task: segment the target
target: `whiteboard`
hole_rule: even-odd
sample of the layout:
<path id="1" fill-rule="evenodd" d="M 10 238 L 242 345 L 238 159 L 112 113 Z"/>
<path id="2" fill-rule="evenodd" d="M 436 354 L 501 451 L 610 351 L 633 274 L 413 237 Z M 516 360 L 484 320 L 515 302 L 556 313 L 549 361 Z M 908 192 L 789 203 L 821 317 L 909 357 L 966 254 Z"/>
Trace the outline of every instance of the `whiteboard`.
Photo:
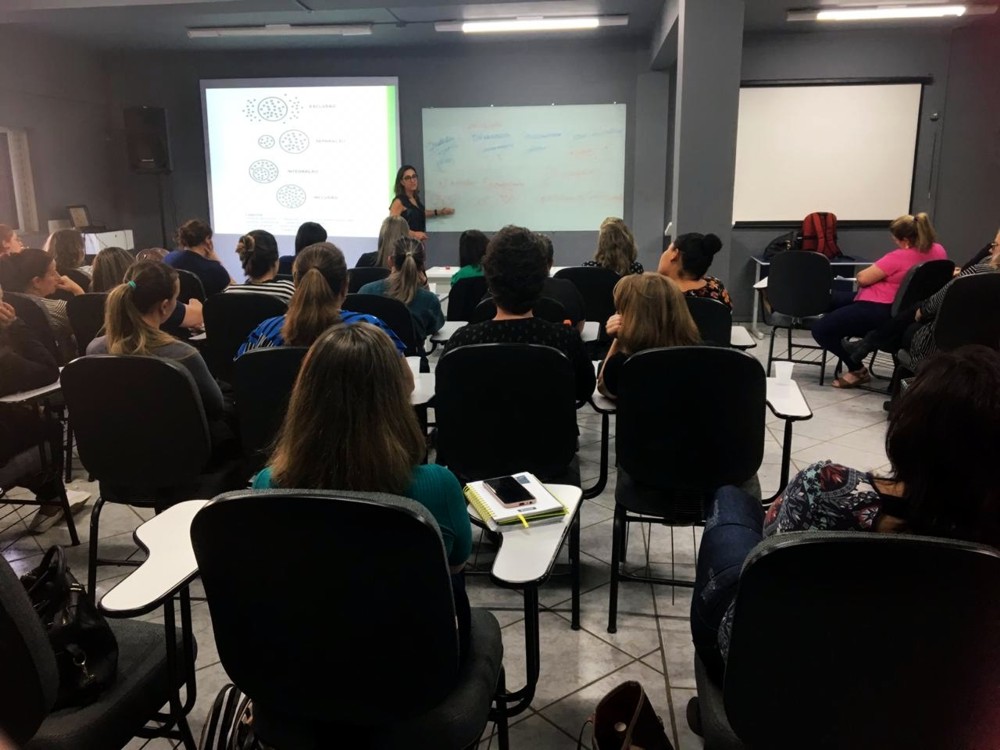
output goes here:
<path id="1" fill-rule="evenodd" d="M 734 194 L 734 221 L 799 221 L 813 211 L 834 212 L 840 220 L 891 220 L 910 211 L 922 87 L 919 83 L 902 84 L 750 87 L 741 89 Z"/>
<path id="2" fill-rule="evenodd" d="M 457 210 L 453 216 L 433 219 L 428 228 L 433 231 L 496 230 L 513 223 L 538 231 L 596 230 L 607 216 L 624 216 L 626 106 L 622 104 L 423 109 L 424 203 L 429 208 L 448 206 Z"/>

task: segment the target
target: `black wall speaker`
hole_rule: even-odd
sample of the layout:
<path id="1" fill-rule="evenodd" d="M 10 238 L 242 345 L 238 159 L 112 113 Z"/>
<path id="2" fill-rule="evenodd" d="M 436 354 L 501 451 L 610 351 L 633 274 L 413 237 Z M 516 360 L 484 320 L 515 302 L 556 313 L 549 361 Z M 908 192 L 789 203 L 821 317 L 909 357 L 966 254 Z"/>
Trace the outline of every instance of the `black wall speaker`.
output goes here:
<path id="1" fill-rule="evenodd" d="M 169 174 L 172 169 L 166 110 L 158 107 L 137 106 L 124 109 L 124 124 L 129 165 L 132 172 L 139 174 Z"/>

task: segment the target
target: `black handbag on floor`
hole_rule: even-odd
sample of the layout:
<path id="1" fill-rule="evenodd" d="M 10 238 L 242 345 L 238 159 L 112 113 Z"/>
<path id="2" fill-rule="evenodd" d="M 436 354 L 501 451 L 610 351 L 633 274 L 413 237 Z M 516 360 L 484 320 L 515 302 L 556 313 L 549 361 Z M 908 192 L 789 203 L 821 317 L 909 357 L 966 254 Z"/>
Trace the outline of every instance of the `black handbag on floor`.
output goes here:
<path id="1" fill-rule="evenodd" d="M 57 699 L 53 709 L 84 706 L 96 700 L 100 693 L 113 684 L 117 676 L 118 644 L 110 627 L 91 601 L 85 589 L 75 578 L 67 566 L 63 548 L 54 545 L 47 552 L 39 565 L 20 578 L 47 633 L 55 655 L 60 681 Z"/>
<path id="2" fill-rule="evenodd" d="M 594 713 L 586 721 L 578 739 L 578 750 L 583 750 L 582 737 L 588 723 L 593 725 L 591 750 L 674 750 L 666 735 L 663 723 L 653 707 L 640 683 L 633 681 L 627 681 L 608 692 L 597 705 Z"/>

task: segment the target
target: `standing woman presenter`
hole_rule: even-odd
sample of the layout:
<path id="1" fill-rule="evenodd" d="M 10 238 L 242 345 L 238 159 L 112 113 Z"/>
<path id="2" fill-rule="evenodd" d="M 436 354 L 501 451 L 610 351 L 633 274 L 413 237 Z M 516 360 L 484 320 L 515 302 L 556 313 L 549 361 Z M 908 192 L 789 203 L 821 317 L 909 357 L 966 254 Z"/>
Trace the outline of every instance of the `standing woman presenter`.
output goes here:
<path id="1" fill-rule="evenodd" d="M 402 216 L 408 224 L 410 236 L 419 240 L 426 240 L 426 219 L 439 216 L 447 216 L 455 213 L 454 208 L 426 209 L 420 198 L 417 170 L 410 165 L 404 165 L 398 170 L 394 185 L 394 198 L 389 208 L 391 216 Z"/>

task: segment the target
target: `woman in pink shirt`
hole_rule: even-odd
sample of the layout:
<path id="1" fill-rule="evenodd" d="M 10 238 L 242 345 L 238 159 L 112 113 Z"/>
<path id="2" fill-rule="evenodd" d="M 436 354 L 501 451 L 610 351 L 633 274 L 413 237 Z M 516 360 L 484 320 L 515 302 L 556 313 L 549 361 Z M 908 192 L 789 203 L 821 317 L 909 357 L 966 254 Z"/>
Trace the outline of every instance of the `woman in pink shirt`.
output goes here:
<path id="1" fill-rule="evenodd" d="M 889 228 L 897 248 L 857 274 L 857 281 L 860 289 L 852 301 L 839 306 L 822 317 L 812 328 L 813 337 L 818 344 L 838 357 L 846 371 L 832 383 L 835 388 L 852 388 L 870 382 L 871 376 L 863 362 L 854 360 L 842 344 L 842 338 L 860 337 L 883 324 L 891 317 L 891 305 L 906 273 L 914 266 L 925 261 L 947 258 L 945 248 L 936 241 L 937 237 L 926 212 L 915 216 L 905 215 L 894 220 Z"/>

